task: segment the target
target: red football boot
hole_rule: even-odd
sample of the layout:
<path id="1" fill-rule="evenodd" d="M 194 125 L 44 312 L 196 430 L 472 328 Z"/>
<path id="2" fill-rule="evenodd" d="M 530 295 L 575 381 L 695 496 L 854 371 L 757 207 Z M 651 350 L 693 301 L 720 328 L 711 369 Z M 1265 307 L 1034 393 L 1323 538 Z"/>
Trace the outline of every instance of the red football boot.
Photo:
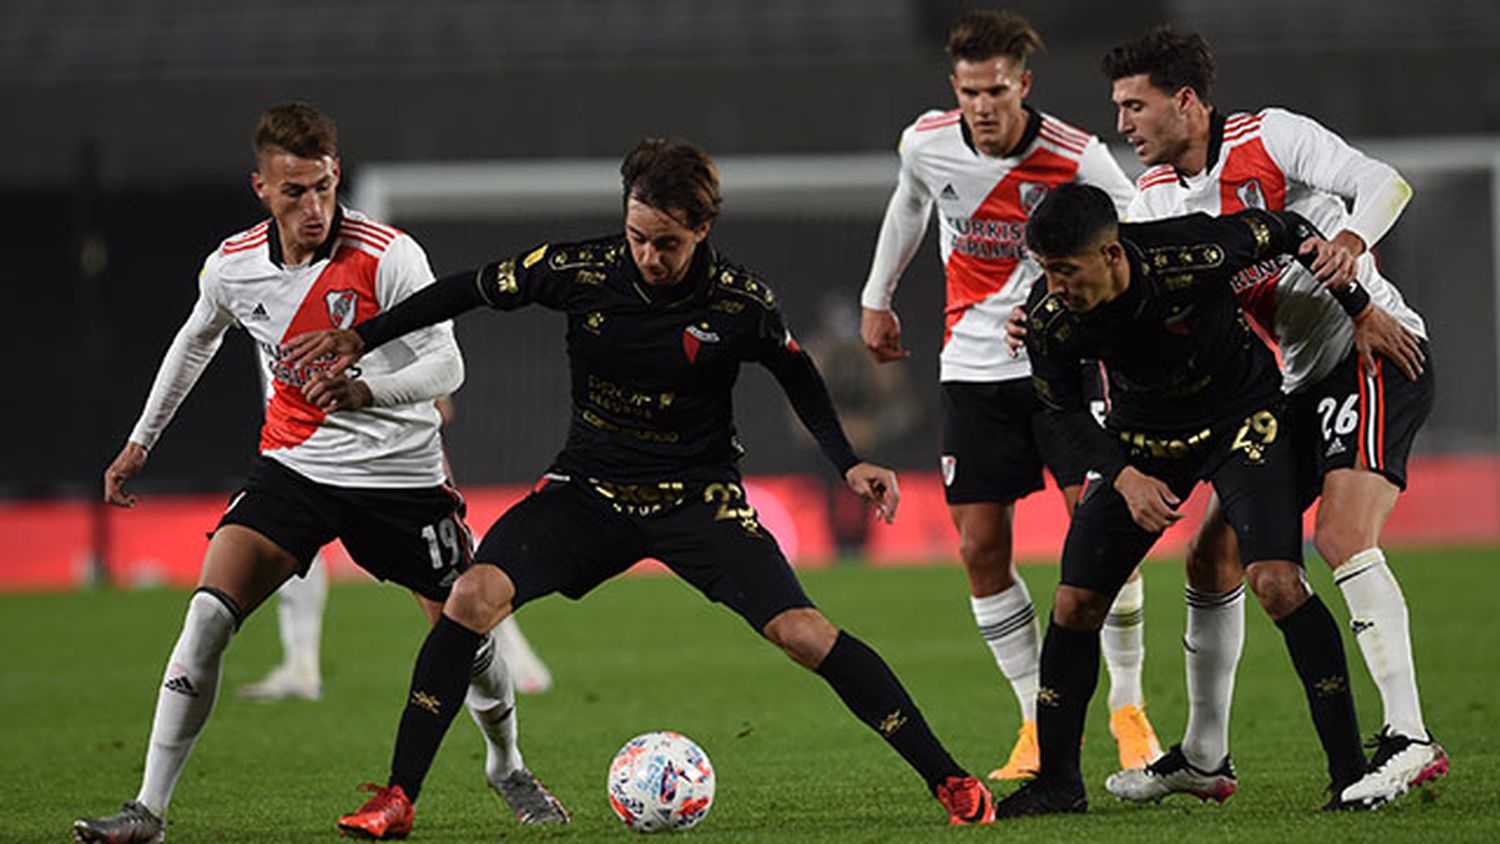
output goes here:
<path id="1" fill-rule="evenodd" d="M 355 812 L 341 817 L 337 824 L 342 833 L 358 838 L 369 840 L 381 840 L 405 838 L 411 831 L 414 819 L 414 805 L 399 785 L 382 787 L 369 782 L 359 786 L 363 790 L 376 792 L 373 796 Z"/>

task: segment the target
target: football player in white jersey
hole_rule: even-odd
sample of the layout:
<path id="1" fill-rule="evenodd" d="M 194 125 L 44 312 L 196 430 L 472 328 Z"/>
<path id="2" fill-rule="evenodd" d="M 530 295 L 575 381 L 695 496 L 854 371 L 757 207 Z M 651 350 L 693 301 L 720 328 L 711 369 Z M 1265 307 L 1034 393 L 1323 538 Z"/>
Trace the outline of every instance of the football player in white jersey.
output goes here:
<path id="1" fill-rule="evenodd" d="M 969 579 L 972 612 L 981 634 L 1019 701 L 1023 724 L 1006 764 L 990 773 L 992 779 L 1025 779 L 1038 769 L 1035 711 L 1041 638 L 1031 598 L 1012 561 L 1012 528 L 1016 500 L 1042 488 L 1043 465 L 1052 472 L 1070 512 L 1078 499 L 1088 467 L 1061 445 L 1034 393 L 1026 355 L 1007 353 L 1002 328 L 1012 308 L 1022 303 L 1042 271 L 1022 248 L 1029 213 L 1053 187 L 1076 180 L 1103 188 L 1123 211 L 1135 191 L 1100 139 L 1023 103 L 1033 81 L 1027 58 L 1042 47 L 1041 38 L 1023 17 L 1009 12 L 981 11 L 968 13 L 952 28 L 946 50 L 953 64 L 950 79 L 959 109 L 926 112 L 901 134 L 899 181 L 885 214 L 867 282 L 862 293 L 864 343 L 878 364 L 906 358 L 892 299 L 901 276 L 918 249 L 935 208 L 947 289 L 940 379 L 943 417 L 942 473 L 949 510 L 959 534 L 959 551 Z M 1145 712 L 1141 683 L 1143 657 L 1142 586 L 1136 572 L 1118 597 L 1103 631 L 1104 652 L 1111 679 L 1111 729 L 1118 740 L 1121 767 L 1139 767 L 1161 753 Z"/>
<path id="2" fill-rule="evenodd" d="M 240 697 L 251 700 L 271 701 L 291 699 L 319 700 L 322 692 L 320 661 L 322 617 L 326 605 L 329 577 L 327 565 L 321 554 L 317 554 L 301 577 L 288 579 L 277 592 L 277 619 L 284 658 L 260 680 L 240 687 Z M 532 647 L 513 617 L 508 617 L 496 631 L 496 641 L 502 660 L 511 673 L 516 690 L 522 693 L 539 694 L 551 688 L 552 680 L 549 669 Z M 441 397 L 436 402 L 445 431 L 454 411 L 452 397 Z M 452 480 L 452 468 L 445 465 L 445 474 Z"/>
<path id="3" fill-rule="evenodd" d="M 1249 207 L 1298 211 L 1328 233 L 1342 254 L 1309 272 L 1290 260 L 1263 266 L 1236 281 L 1245 314 L 1280 350 L 1299 448 L 1305 506 L 1321 495 L 1313 541 L 1346 599 L 1359 646 L 1381 695 L 1385 719 L 1365 785 L 1415 785 L 1447 772 L 1448 759 L 1423 722 L 1413 664 L 1406 602 L 1380 547 L 1380 533 L 1406 483 L 1405 466 L 1411 442 L 1433 405 L 1433 378 L 1424 323 L 1379 271 L 1370 250 L 1394 223 L 1411 195 L 1410 187 L 1393 168 L 1362 154 L 1313 119 L 1277 108 L 1225 116 L 1210 105 L 1215 60 L 1201 36 L 1163 29 L 1111 49 L 1103 63 L 1118 113 L 1117 129 L 1149 168 L 1138 181 L 1140 192 L 1127 213 L 1134 222 L 1192 213 L 1227 214 Z M 1187 667 L 1190 713 L 1183 743 L 1149 766 L 1110 777 L 1108 790 L 1125 799 L 1154 800 L 1174 792 L 1228 796 L 1235 783 L 1228 750 L 1228 720 L 1235 670 L 1243 643 L 1243 590 L 1235 539 L 1215 499 L 1188 553 Z M 1330 293 L 1316 280 L 1336 264 L 1354 264 L 1358 280 L 1352 288 Z"/>
<path id="4" fill-rule="evenodd" d="M 463 380 L 463 362 L 449 322 L 409 335 L 392 354 L 367 357 L 358 371 L 330 372 L 325 365 L 289 366 L 279 347 L 291 332 L 348 324 L 386 309 L 434 281 L 424 253 L 411 237 L 337 205 L 340 170 L 334 122 L 305 103 L 274 106 L 262 115 L 253 139 L 258 161 L 251 183 L 272 219 L 225 241 L 204 262 L 198 302 L 163 359 L 140 420 L 104 476 L 104 500 L 127 508 L 137 501 L 122 488 L 145 464 L 148 453 L 216 351 L 227 329 L 238 323 L 255 340 L 270 378 L 259 456 L 214 531 L 160 690 L 139 793 L 116 814 L 74 822 L 75 840 L 124 844 L 161 841 L 174 787 L 216 699 L 224 650 L 243 620 L 286 580 L 304 571 L 318 548 L 338 537 L 356 561 L 378 578 L 393 580 L 416 592 L 431 623 L 436 621 L 451 584 L 472 560 L 462 498 L 445 480 L 435 399 L 454 391 Z M 525 822 L 566 821 L 567 813 L 524 767 L 517 747 L 512 682 L 492 643 L 485 643 L 474 661 L 467 701 L 487 745 L 486 778 Z"/>

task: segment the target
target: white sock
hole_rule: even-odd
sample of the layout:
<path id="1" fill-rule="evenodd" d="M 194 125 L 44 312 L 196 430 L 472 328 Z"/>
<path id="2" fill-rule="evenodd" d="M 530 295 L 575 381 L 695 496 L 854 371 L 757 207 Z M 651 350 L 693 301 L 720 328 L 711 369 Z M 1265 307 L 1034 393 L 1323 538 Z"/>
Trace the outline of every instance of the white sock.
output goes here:
<path id="1" fill-rule="evenodd" d="M 320 658 L 321 626 L 328 590 L 328 577 L 325 564 L 320 556 L 316 554 L 305 576 L 289 578 L 278 592 L 278 621 L 283 650 L 283 662 L 295 675 L 320 681 Z"/>
<path id="2" fill-rule="evenodd" d="M 496 644 L 511 674 L 518 691 L 524 694 L 534 694 L 549 691 L 553 682 L 549 670 L 523 634 L 513 614 L 505 618 L 495 629 Z"/>
<path id="3" fill-rule="evenodd" d="M 1182 744 L 1184 755 L 1191 764 L 1206 770 L 1216 769 L 1229 753 L 1229 721 L 1236 671 L 1244 643 L 1244 584 L 1228 592 L 1216 594 L 1200 592 L 1190 587 L 1186 588 L 1187 630 L 1184 640 L 1189 715 Z"/>
<path id="4" fill-rule="evenodd" d="M 1364 659 L 1381 696 L 1386 723 L 1394 733 L 1420 739 L 1428 737 L 1421 712 L 1409 631 L 1409 612 L 1402 592 L 1380 548 L 1370 548 L 1355 554 L 1333 571 L 1334 579 L 1343 593 L 1351 615 L 1351 624 Z"/>
<path id="5" fill-rule="evenodd" d="M 519 749 L 514 686 L 509 672 L 496 644 L 496 633 L 492 630 L 476 653 L 471 681 L 466 697 L 466 704 L 472 718 L 484 736 L 487 748 L 486 761 L 486 775 L 490 782 L 496 783 L 512 772 L 525 766 Z"/>
<path id="6" fill-rule="evenodd" d="M 1034 606 L 1024 581 L 1018 578 L 1012 587 L 994 595 L 970 598 L 975 620 L 1001 671 L 1011 684 L 1019 703 L 1024 721 L 1034 721 L 1036 717 L 1036 697 L 1039 685 L 1040 635 Z"/>
<path id="7" fill-rule="evenodd" d="M 178 778 L 196 739 L 211 713 L 218 690 L 223 654 L 236 628 L 236 617 L 223 600 L 206 591 L 198 591 L 192 596 L 179 638 L 171 654 L 158 697 L 140 792 L 136 799 L 163 820 Z"/>
<path id="8" fill-rule="evenodd" d="M 1141 679 L 1144 655 L 1143 625 L 1143 582 L 1139 577 L 1124 584 L 1111 607 L 1105 621 L 1101 637 L 1102 651 L 1110 678 L 1109 707 L 1112 712 L 1128 704 L 1143 708 L 1144 702 Z"/>

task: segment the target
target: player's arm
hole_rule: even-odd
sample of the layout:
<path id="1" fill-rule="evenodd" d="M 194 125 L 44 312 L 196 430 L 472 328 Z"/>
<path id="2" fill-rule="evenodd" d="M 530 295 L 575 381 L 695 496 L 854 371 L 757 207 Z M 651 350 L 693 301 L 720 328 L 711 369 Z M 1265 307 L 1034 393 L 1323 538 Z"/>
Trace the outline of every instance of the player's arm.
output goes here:
<path id="1" fill-rule="evenodd" d="M 104 473 L 104 500 L 109 504 L 132 507 L 137 499 L 123 491 L 123 484 L 143 467 L 149 453 L 219 348 L 225 332 L 235 322 L 232 314 L 220 307 L 214 297 L 213 258 L 209 259 L 200 275 L 198 298 L 190 314 L 175 336 L 160 365 L 143 410 L 125 444 Z"/>
<path id="2" fill-rule="evenodd" d="M 1394 168 L 1355 149 L 1341 137 L 1311 118 L 1280 109 L 1267 109 L 1262 119 L 1262 141 L 1268 153 L 1291 179 L 1340 197 L 1353 204 L 1346 229 L 1334 233 L 1331 241 L 1356 256 L 1373 247 L 1395 223 L 1413 195 L 1410 185 Z"/>
<path id="3" fill-rule="evenodd" d="M 919 248 L 931 216 L 932 199 L 913 169 L 913 165 L 904 149 L 897 185 L 888 204 L 878 237 L 870 272 L 861 294 L 862 315 L 861 334 L 867 350 L 876 361 L 882 363 L 903 359 L 910 353 L 902 347 L 899 321 L 892 307 L 893 298 L 901 276 Z"/>
<path id="4" fill-rule="evenodd" d="M 1126 455 L 1093 417 L 1086 395 L 1080 356 L 1072 342 L 1066 339 L 1077 333 L 1072 314 L 1058 295 L 1042 295 L 1038 289 L 1028 300 L 1026 310 L 1029 315 L 1025 343 L 1031 364 L 1033 386 L 1052 423 L 1062 432 L 1070 448 L 1085 457 L 1085 466 L 1101 475 L 1105 483 L 1111 483 L 1127 464 Z"/>
<path id="5" fill-rule="evenodd" d="M 1105 144 L 1096 137 L 1091 135 L 1080 158 L 1076 180 L 1100 188 L 1110 195 L 1122 220 L 1130 220 L 1130 208 L 1137 196 L 1135 184 L 1124 172 Z"/>
<path id="6" fill-rule="evenodd" d="M 483 305 L 502 310 L 511 310 L 533 302 L 556 306 L 561 302 L 557 280 L 541 260 L 548 247 L 543 246 L 524 256 L 489 263 L 476 270 L 468 270 L 448 275 L 423 288 L 403 301 L 352 328 L 317 331 L 295 337 L 284 346 L 284 352 L 292 366 L 307 366 L 333 355 L 327 368 L 340 373 L 370 350 L 413 331 L 444 322 Z"/>
<path id="7" fill-rule="evenodd" d="M 757 358 L 776 378 L 801 422 L 819 445 L 825 456 L 835 466 L 854 492 L 874 504 L 880 516 L 888 523 L 894 520 L 901 496 L 894 472 L 887 468 L 862 461 L 855 453 L 846 436 L 825 383 L 810 355 L 798 345 L 786 328 L 778 310 L 768 307 L 762 315 L 757 346 Z"/>
<path id="8" fill-rule="evenodd" d="M 383 407 L 431 401 L 455 392 L 463 383 L 464 369 L 462 356 L 453 333 L 451 321 L 441 321 L 403 335 L 382 347 L 381 351 L 392 364 L 389 371 L 378 375 L 351 377 L 342 369 L 322 370 L 304 386 L 303 393 L 309 402 L 326 411 L 355 410 L 370 406 Z M 412 238 L 403 235 L 394 240 L 382 258 L 374 280 L 378 301 L 399 304 L 435 283 L 423 249 Z"/>

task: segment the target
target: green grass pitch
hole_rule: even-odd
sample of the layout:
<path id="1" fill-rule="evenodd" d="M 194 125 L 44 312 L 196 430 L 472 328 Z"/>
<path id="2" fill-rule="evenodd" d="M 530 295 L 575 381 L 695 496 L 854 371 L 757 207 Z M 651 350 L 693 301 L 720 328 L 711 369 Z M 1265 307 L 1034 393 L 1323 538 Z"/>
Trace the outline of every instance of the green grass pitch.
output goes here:
<path id="1" fill-rule="evenodd" d="M 520 700 L 522 739 L 527 762 L 571 809 L 575 822 L 565 830 L 521 828 L 481 782 L 482 744 L 474 727 L 461 714 L 441 751 L 419 806 L 414 842 L 631 839 L 607 807 L 604 784 L 608 761 L 627 737 L 656 728 L 684 731 L 706 748 L 718 772 L 718 796 L 707 821 L 688 835 L 704 841 L 955 841 L 1023 837 L 1025 841 L 1500 841 L 1500 574 L 1494 549 L 1392 553 L 1392 561 L 1409 599 L 1426 716 L 1453 758 L 1454 773 L 1376 814 L 1320 814 L 1326 777 L 1305 705 L 1276 629 L 1252 603 L 1231 735 L 1242 790 L 1223 807 L 1180 797 L 1150 808 L 1116 804 L 1101 787 L 1114 762 L 1101 683 L 1090 717 L 1083 756 L 1092 805 L 1088 815 L 1006 822 L 989 829 L 947 829 L 941 809 L 892 751 L 848 714 L 818 678 L 796 667 L 732 616 L 670 577 L 616 579 L 579 604 L 555 596 L 523 610 L 521 623 L 557 677 L 553 692 Z M 325 629 L 325 699 L 319 703 L 250 703 L 236 699 L 234 688 L 258 677 L 278 655 L 274 609 L 262 608 L 230 646 L 218 708 L 182 777 L 168 827 L 168 841 L 298 842 L 335 840 L 334 818 L 362 802 L 356 783 L 385 778 L 399 710 L 423 628 L 414 602 L 398 587 L 351 583 L 333 588 Z M 185 606 L 183 591 L 0 596 L 0 737 L 0 842 L 66 841 L 73 817 L 112 811 L 137 788 L 157 685 Z M 846 567 L 806 574 L 807 590 L 834 621 L 863 637 L 888 659 L 960 762 L 982 776 L 1008 751 L 1017 723 L 1016 704 L 972 626 L 962 573 L 954 566 L 894 570 Z M 1149 712 L 1165 744 L 1180 735 L 1185 716 L 1180 639 L 1184 617 L 1181 565 L 1164 561 L 1146 566 Z M 1379 728 L 1379 702 L 1352 640 L 1346 638 L 1365 733 Z M 1312 582 L 1343 622 L 1348 613 L 1320 561 L 1310 560 Z M 1056 568 L 1027 566 L 1022 569 L 1039 604 L 1048 603 Z"/>

